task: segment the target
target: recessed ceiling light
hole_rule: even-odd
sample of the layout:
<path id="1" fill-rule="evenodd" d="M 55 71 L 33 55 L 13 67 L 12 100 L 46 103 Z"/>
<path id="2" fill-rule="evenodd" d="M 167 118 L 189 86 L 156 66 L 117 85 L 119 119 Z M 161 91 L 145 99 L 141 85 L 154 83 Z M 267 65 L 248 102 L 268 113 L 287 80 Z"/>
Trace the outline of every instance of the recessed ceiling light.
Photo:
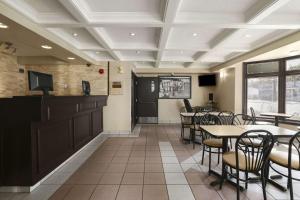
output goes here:
<path id="1" fill-rule="evenodd" d="M 132 33 L 131 31 L 130 36 L 135 36 L 136 35 L 133 31 Z"/>
<path id="2" fill-rule="evenodd" d="M 253 37 L 249 34 L 246 34 L 245 37 L 248 38 Z"/>
<path id="3" fill-rule="evenodd" d="M 41 45 L 42 48 L 47 49 L 52 49 L 52 47 L 48 45 Z"/>
<path id="4" fill-rule="evenodd" d="M 75 37 L 79 36 L 78 35 L 78 33 L 74 32 L 72 35 Z"/>
<path id="5" fill-rule="evenodd" d="M 193 35 L 195 38 L 198 34 L 197 33 L 193 33 Z"/>
<path id="6" fill-rule="evenodd" d="M 9 28 L 7 27 L 9 26 L 5 24 L 0 22 L 0 28 L 5 29 Z"/>
<path id="7" fill-rule="evenodd" d="M 98 51 L 94 52 L 97 54 L 100 54 L 100 52 Z"/>
<path id="8" fill-rule="evenodd" d="M 182 55 L 184 53 L 182 49 L 180 52 Z"/>
<path id="9" fill-rule="evenodd" d="M 71 60 L 75 60 L 75 58 L 73 57 L 68 57 L 67 59 Z"/>
<path id="10" fill-rule="evenodd" d="M 140 54 L 140 51 L 136 51 L 137 54 Z"/>

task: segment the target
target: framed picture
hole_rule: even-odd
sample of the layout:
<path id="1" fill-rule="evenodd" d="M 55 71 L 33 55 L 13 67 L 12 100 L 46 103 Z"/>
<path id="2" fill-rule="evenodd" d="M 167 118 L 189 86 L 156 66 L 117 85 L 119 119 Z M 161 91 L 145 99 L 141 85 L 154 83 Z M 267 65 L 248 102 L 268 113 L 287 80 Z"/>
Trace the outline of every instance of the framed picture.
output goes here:
<path id="1" fill-rule="evenodd" d="M 160 76 L 159 79 L 159 98 L 162 99 L 187 99 L 191 98 L 191 77 L 189 76 Z"/>

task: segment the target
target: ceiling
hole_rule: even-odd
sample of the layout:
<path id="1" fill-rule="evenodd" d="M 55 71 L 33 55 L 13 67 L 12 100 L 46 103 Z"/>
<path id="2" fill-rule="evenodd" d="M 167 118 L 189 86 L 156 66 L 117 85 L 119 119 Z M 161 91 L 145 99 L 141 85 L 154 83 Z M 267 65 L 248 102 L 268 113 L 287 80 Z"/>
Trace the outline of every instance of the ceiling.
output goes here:
<path id="1" fill-rule="evenodd" d="M 57 64 L 67 63 L 76 64 L 86 64 L 87 61 L 56 44 L 26 28 L 15 22 L 0 14 L 0 22 L 3 23 L 9 27 L 8 29 L 0 29 L 0 42 L 8 42 L 12 43 L 14 48 L 16 48 L 16 52 L 15 55 L 19 57 L 20 64 L 30 64 L 40 62 L 40 64 L 46 64 L 50 63 Z M 46 44 L 52 47 L 52 50 L 47 50 L 40 47 L 44 44 Z M 73 57 L 77 59 L 72 60 L 68 60 L 67 57 Z"/>
<path id="2" fill-rule="evenodd" d="M 300 0 L 232 0 L 228 1 L 218 0 L 94 0 L 0 0 L 2 4 L 17 11 L 33 22 L 70 45 L 95 63 L 103 61 L 117 60 L 134 62 L 137 68 L 151 68 L 155 67 L 162 68 L 180 68 L 184 67 L 193 68 L 209 68 L 229 60 L 235 57 L 290 34 L 300 29 Z"/>

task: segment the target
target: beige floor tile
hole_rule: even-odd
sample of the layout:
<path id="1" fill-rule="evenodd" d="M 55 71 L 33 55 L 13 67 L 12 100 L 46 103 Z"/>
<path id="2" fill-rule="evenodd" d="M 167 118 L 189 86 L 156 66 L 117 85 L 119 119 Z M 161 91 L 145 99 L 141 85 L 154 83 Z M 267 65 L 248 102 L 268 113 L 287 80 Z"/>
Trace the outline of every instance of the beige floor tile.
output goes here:
<path id="1" fill-rule="evenodd" d="M 81 184 L 79 185 L 88 184 L 97 184 L 102 176 L 104 174 L 100 173 L 93 173 L 77 172 L 71 176 L 66 182 L 65 184 Z"/>
<path id="2" fill-rule="evenodd" d="M 162 161 L 161 157 L 146 157 L 145 162 L 146 163 L 162 163 Z"/>
<path id="3" fill-rule="evenodd" d="M 163 170 L 163 166 L 162 164 L 152 163 L 145 163 L 145 172 L 161 172 L 165 171 Z"/>
<path id="4" fill-rule="evenodd" d="M 142 199 L 143 193 L 142 195 L 143 190 L 143 186 L 141 185 L 121 185 L 117 196 L 116 200 L 142 200 Z"/>
<path id="5" fill-rule="evenodd" d="M 145 157 L 129 157 L 129 159 L 128 163 L 144 163 L 145 161 Z"/>
<path id="6" fill-rule="evenodd" d="M 90 200 L 115 200 L 116 197 L 118 192 L 119 186 L 120 185 L 98 185 L 94 191 Z"/>
<path id="7" fill-rule="evenodd" d="M 106 173 L 113 173 L 111 172 L 118 173 L 122 173 L 124 172 L 126 168 L 126 164 L 125 163 L 117 164 L 113 164 L 113 163 L 109 165 L 107 169 Z"/>
<path id="8" fill-rule="evenodd" d="M 64 185 L 60 187 L 49 199 L 50 200 L 63 200 L 65 196 L 66 196 L 73 186 L 71 185 Z"/>
<path id="9" fill-rule="evenodd" d="M 209 176 L 208 173 L 200 172 L 198 173 L 185 173 L 186 178 L 189 184 L 204 184 L 208 185 L 213 181 L 216 179 L 212 176 Z"/>
<path id="10" fill-rule="evenodd" d="M 168 196 L 167 189 L 166 185 L 144 185 L 143 192 L 143 200 L 168 200 Z"/>
<path id="11" fill-rule="evenodd" d="M 143 178 L 144 174 L 142 173 L 125 173 L 122 180 L 122 184 L 133 184 L 137 185 L 139 184 L 143 184 Z"/>
<path id="12" fill-rule="evenodd" d="M 129 163 L 126 168 L 125 172 L 144 172 L 144 169 L 145 167 L 143 163 Z"/>
<path id="13" fill-rule="evenodd" d="M 99 184 L 120 184 L 122 180 L 123 176 L 123 173 L 105 173 L 102 177 L 99 182 Z"/>
<path id="14" fill-rule="evenodd" d="M 212 187 L 208 185 L 190 185 L 191 188 L 193 193 L 196 200 L 222 200 L 222 199 L 216 190 Z"/>
<path id="15" fill-rule="evenodd" d="M 165 184 L 165 178 L 164 173 L 145 173 L 144 176 L 144 184 Z"/>
<path id="16" fill-rule="evenodd" d="M 128 157 L 124 156 L 126 157 L 122 156 L 116 156 L 112 159 L 111 163 L 115 164 L 116 163 L 127 163 L 128 161 Z"/>
<path id="17" fill-rule="evenodd" d="M 74 185 L 64 199 L 65 200 L 89 200 L 93 192 L 96 187 L 95 185 Z"/>

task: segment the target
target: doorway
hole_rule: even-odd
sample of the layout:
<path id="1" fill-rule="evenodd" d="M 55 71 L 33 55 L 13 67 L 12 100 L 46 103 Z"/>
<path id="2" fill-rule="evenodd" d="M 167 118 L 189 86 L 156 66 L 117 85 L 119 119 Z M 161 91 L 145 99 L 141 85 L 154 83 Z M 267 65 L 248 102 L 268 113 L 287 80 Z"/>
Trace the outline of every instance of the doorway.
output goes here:
<path id="1" fill-rule="evenodd" d="M 159 90 L 158 82 L 158 78 L 156 77 L 137 77 L 136 80 L 135 90 L 136 94 L 136 112 L 137 122 L 140 123 L 158 123 L 158 88 Z"/>

